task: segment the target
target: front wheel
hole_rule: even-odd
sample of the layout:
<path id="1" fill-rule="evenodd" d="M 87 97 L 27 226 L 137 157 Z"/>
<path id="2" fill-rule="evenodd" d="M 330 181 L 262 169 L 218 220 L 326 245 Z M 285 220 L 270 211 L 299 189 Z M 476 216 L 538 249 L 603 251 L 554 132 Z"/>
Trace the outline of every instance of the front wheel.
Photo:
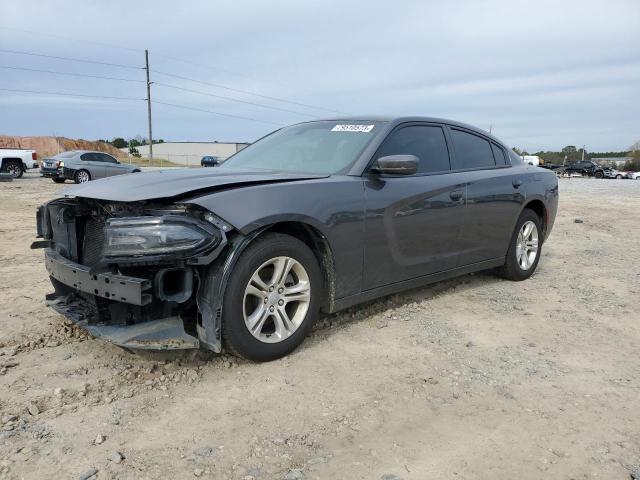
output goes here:
<path id="1" fill-rule="evenodd" d="M 623 178 L 622 175 L 618 174 L 615 178 L 617 179 L 621 179 Z"/>
<path id="2" fill-rule="evenodd" d="M 536 213 L 529 209 L 525 209 L 520 216 L 516 224 L 508 249 L 505 264 L 499 269 L 499 273 L 505 278 L 515 281 L 521 281 L 530 277 L 536 269 L 539 261 L 541 251 L 542 239 L 542 232 L 540 219 Z"/>
<path id="3" fill-rule="evenodd" d="M 600 171 L 596 172 L 594 176 L 595 176 L 595 178 L 599 179 L 603 179 L 604 177 L 604 173 Z"/>
<path id="4" fill-rule="evenodd" d="M 225 292 L 223 308 L 223 341 L 226 348 L 236 355 L 258 362 L 269 361 L 285 356 L 298 347 L 310 331 L 317 317 L 322 293 L 322 277 L 316 257 L 306 244 L 288 235 L 269 233 L 258 239 L 243 252 L 232 272 Z"/>

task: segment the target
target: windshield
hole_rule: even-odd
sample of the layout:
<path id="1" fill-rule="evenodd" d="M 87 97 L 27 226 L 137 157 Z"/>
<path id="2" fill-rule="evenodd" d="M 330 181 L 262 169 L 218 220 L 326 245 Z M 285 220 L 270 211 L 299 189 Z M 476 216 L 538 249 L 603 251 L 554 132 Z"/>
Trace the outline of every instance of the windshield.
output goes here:
<path id="1" fill-rule="evenodd" d="M 240 169 L 244 168 L 273 170 L 320 174 L 331 174 L 343 171 L 353 163 L 364 148 L 381 128 L 383 122 L 361 121 L 319 121 L 295 125 L 281 129 L 271 134 L 237 153 L 222 164 L 220 168 Z"/>

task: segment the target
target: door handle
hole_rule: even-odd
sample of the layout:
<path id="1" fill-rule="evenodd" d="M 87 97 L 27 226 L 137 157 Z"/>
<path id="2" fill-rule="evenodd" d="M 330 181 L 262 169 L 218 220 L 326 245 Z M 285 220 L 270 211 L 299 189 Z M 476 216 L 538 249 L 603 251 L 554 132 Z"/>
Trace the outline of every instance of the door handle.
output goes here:
<path id="1" fill-rule="evenodd" d="M 523 184 L 522 180 L 518 179 L 514 179 L 512 183 L 513 187 L 517 189 L 518 188 Z"/>
<path id="2" fill-rule="evenodd" d="M 461 190 L 458 190 L 450 192 L 450 198 L 455 201 L 456 201 L 460 200 L 463 196 L 463 191 Z"/>

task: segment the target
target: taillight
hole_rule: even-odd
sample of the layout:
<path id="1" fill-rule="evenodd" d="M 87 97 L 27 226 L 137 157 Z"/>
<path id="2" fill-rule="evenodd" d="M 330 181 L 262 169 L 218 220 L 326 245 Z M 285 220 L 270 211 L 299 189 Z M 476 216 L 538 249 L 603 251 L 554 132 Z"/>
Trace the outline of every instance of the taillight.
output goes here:
<path id="1" fill-rule="evenodd" d="M 34 150 L 34 152 L 32 152 L 32 160 L 35 160 L 33 161 L 37 160 L 37 154 Z"/>

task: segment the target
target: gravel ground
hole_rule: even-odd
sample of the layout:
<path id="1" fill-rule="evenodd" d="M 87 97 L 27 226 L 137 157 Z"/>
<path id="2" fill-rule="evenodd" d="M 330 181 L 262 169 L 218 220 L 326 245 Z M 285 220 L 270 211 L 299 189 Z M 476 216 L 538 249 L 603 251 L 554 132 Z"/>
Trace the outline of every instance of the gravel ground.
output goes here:
<path id="1" fill-rule="evenodd" d="M 538 271 L 528 282 L 511 283 L 484 272 L 389 297 L 322 320 L 302 348 L 287 358 L 267 364 L 253 364 L 227 356 L 132 354 L 88 336 L 42 304 L 50 287 L 39 251 L 28 250 L 35 232 L 35 207 L 61 188 L 30 173 L 22 180 L 0 184 L 0 279 L 0 433 L 0 478 L 111 478 L 328 479 L 541 479 L 627 478 L 640 461 L 640 330 L 639 323 L 640 181 L 562 179 L 560 209 L 554 231 L 544 248 Z"/>

